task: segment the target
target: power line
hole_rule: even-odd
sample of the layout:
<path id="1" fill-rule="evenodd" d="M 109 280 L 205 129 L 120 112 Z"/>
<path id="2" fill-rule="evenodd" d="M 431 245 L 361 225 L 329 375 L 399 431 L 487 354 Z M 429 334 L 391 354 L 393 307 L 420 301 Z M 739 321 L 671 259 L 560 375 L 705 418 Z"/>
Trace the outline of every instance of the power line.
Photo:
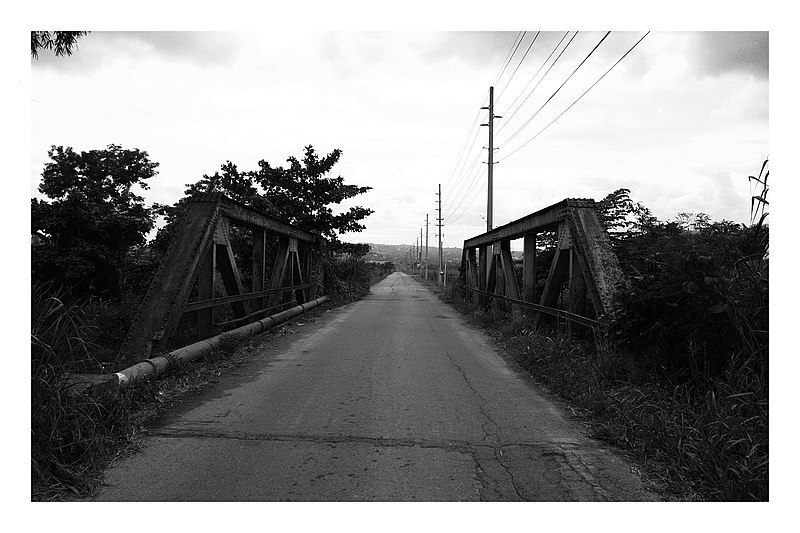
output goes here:
<path id="1" fill-rule="evenodd" d="M 478 110 L 466 140 L 459 152 L 459 154 L 456 158 L 454 167 L 445 183 L 445 188 L 449 184 L 453 177 L 457 175 L 459 179 L 463 174 L 463 169 L 467 159 L 467 154 L 470 153 L 472 147 L 477 139 L 477 132 L 480 130 L 476 128 L 480 115 L 480 110 Z M 523 40 L 526 32 L 518 32 L 508 52 L 503 65 L 496 76 L 495 83 L 497 82 L 505 71 Z M 464 161 L 461 165 L 461 170 L 456 174 L 458 167 L 463 157 Z M 474 133 L 476 138 L 472 140 L 472 145 L 469 143 Z M 481 106 L 486 102 L 487 97 L 484 97 Z M 471 149 L 466 149 L 468 145 Z"/>
<path id="2" fill-rule="evenodd" d="M 593 88 L 614 68 L 637 46 L 639 45 L 650 32 L 648 31 L 618 60 L 596 81 L 574 101 L 549 123 L 531 138 L 527 141 L 511 152 L 498 162 L 503 161 L 518 151 L 536 138 L 553 124 L 557 120 L 562 116 L 588 93 Z"/>
<path id="3" fill-rule="evenodd" d="M 509 86 L 511 81 L 530 51 L 533 45 L 536 41 L 538 37 L 541 32 L 537 32 L 533 39 L 514 70 L 505 85 L 500 91 L 495 101 L 499 101 L 500 98 L 505 90 Z"/>
<path id="4" fill-rule="evenodd" d="M 448 197 L 453 197 L 449 204 L 445 205 L 445 210 L 449 210 L 451 206 L 455 203 L 465 189 L 465 185 L 469 182 L 470 178 L 463 181 L 457 191 L 453 188 L 452 194 L 448 195 Z M 482 155 L 482 151 L 479 151 L 476 158 L 472 162 L 469 167 L 469 170 L 462 174 L 468 176 L 472 172 L 474 176 L 474 171 L 481 168 L 479 164 L 480 159 Z"/>
<path id="5" fill-rule="evenodd" d="M 496 77 L 492 85 L 496 85 L 496 84 L 502 76 L 506 69 L 510 63 L 513 56 L 524 38 L 526 32 L 519 32 L 517 37 L 512 45 L 512 50 L 510 54 L 506 57 L 505 63 L 500 72 Z M 519 39 L 517 42 L 517 38 Z"/>
<path id="6" fill-rule="evenodd" d="M 482 152 L 478 152 L 477 156 L 469 166 L 465 166 L 468 160 L 477 139 L 477 132 L 481 131 L 475 127 L 481 114 L 479 110 L 465 142 L 456 158 L 454 167 L 446 181 L 445 186 L 451 182 L 456 175 L 456 182 L 460 182 L 460 187 L 453 186 L 454 195 L 447 195 L 452 199 L 446 209 L 450 209 L 455 204 L 455 211 L 459 208 L 475 185 L 475 177 L 481 167 L 478 163 Z M 492 85 L 496 84 L 505 72 L 523 41 L 527 32 L 518 32 L 500 69 Z M 527 55 L 540 32 L 537 33 L 506 84 L 507 87 Z M 471 182 L 469 177 L 461 182 L 462 176 L 469 176 L 471 171 L 475 171 Z M 439 217 L 444 219 L 441 209 L 441 188 L 440 191 Z"/>
<path id="7" fill-rule="evenodd" d="M 452 224 L 459 220 L 469 209 L 474 202 L 483 191 L 486 188 L 487 184 L 485 181 L 481 180 L 481 187 L 476 190 L 475 191 L 470 201 L 464 208 L 460 213 L 451 220 L 449 220 L 449 224 Z"/>
<path id="8" fill-rule="evenodd" d="M 460 199 L 454 207 L 451 203 L 451 208 L 447 208 L 448 214 L 447 212 L 448 217 L 456 213 L 466 200 L 474 189 L 477 183 L 482 182 L 480 169 L 482 168 L 479 164 L 475 169 L 472 175 L 468 180 L 470 184 L 464 191 L 463 195 L 460 195 Z M 471 203 L 467 205 L 471 205 Z"/>
<path id="9" fill-rule="evenodd" d="M 509 107 L 504 116 L 506 116 L 506 121 L 498 129 L 498 135 L 509 122 L 512 117 L 517 113 L 546 77 L 575 38 L 579 32 L 576 31 L 575 33 L 556 58 L 544 74 L 515 110 L 509 114 L 508 111 L 524 92 L 527 88 L 527 86 L 535 80 L 541 70 L 553 55 L 564 40 L 568 35 L 570 31 L 567 31 L 542 64 L 526 86 Z"/>
<path id="10" fill-rule="evenodd" d="M 536 112 L 523 123 L 521 127 L 516 130 L 499 148 L 502 148 L 525 128 L 542 110 L 556 95 L 591 56 L 611 33 L 609 30 L 582 61 L 578 65 L 568 77 L 544 103 L 540 107 Z"/>
<path id="11" fill-rule="evenodd" d="M 477 165 L 471 175 L 465 181 L 468 185 L 462 189 L 462 190 L 455 199 L 451 202 L 449 206 L 445 207 L 445 213 L 448 217 L 456 213 L 470 193 L 473 189 L 476 183 L 480 181 L 481 165 Z"/>
<path id="12" fill-rule="evenodd" d="M 478 110 L 467 137 L 459 152 L 459 153 L 454 162 L 454 165 L 444 185 L 447 186 L 454 176 L 462 158 L 466 156 L 466 151 L 474 132 L 478 133 L 479 129 L 476 127 L 479 121 L 480 115 L 480 110 Z M 477 134 L 475 136 L 477 139 Z"/>
<path id="13" fill-rule="evenodd" d="M 463 160 L 460 165 L 460 168 L 455 175 L 457 175 L 456 182 L 463 176 L 465 172 L 465 168 L 470 168 L 475 163 L 473 163 L 467 167 L 467 161 L 469 161 L 469 157 L 475 147 L 480 144 L 478 141 L 478 134 L 480 130 L 479 128 L 474 128 L 474 137 L 472 139 L 468 149 L 464 152 L 463 156 Z M 480 152 L 479 150 L 478 156 L 480 156 Z M 470 172 L 467 169 L 466 172 Z"/>

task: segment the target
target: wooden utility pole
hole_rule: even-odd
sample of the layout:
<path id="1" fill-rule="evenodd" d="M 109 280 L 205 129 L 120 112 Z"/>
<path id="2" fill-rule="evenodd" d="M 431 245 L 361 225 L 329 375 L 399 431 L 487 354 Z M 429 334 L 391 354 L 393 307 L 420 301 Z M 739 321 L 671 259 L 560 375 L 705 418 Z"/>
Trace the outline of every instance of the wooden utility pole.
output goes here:
<path id="1" fill-rule="evenodd" d="M 429 226 L 429 216 L 430 215 L 426 214 L 425 238 L 425 271 L 424 275 L 426 280 L 428 279 L 428 248 Z"/>
<path id="2" fill-rule="evenodd" d="M 420 276 L 422 276 L 423 265 L 422 264 L 422 237 L 423 231 L 421 227 L 420 231 L 420 235 L 419 240 L 420 244 L 419 253 L 419 266 Z"/>
<path id="3" fill-rule="evenodd" d="M 489 111 L 488 119 L 486 124 L 481 124 L 481 126 L 488 126 L 489 130 L 488 159 L 488 185 L 487 208 L 487 232 L 493 228 L 493 182 L 494 148 L 493 143 L 494 123 L 494 119 L 503 117 L 494 115 L 493 87 L 489 88 L 489 107 L 480 107 Z"/>
<path id="4" fill-rule="evenodd" d="M 442 238 L 442 214 L 441 207 L 442 203 L 441 188 L 441 184 L 439 184 L 438 193 L 437 192 L 439 205 L 438 210 L 438 247 L 439 255 L 438 270 L 437 279 L 439 284 L 443 284 L 443 269 L 442 271 L 443 265 Z"/>

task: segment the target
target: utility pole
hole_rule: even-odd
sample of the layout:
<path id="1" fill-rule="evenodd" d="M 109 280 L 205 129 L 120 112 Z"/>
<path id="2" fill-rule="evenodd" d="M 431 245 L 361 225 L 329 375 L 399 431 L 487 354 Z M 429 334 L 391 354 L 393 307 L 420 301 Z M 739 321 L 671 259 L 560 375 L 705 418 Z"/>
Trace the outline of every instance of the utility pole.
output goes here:
<path id="1" fill-rule="evenodd" d="M 426 214 L 425 238 L 425 271 L 424 273 L 426 281 L 428 278 L 428 248 L 429 226 L 429 216 L 430 215 Z"/>
<path id="2" fill-rule="evenodd" d="M 422 237 L 423 231 L 421 227 L 420 231 L 420 235 L 419 240 L 420 244 L 419 253 L 419 266 L 420 276 L 422 276 L 423 265 L 422 264 Z"/>
<path id="3" fill-rule="evenodd" d="M 442 272 L 443 263 L 442 240 L 442 214 L 441 207 L 442 203 L 441 188 L 441 184 L 439 184 L 438 189 L 438 200 L 439 204 L 438 211 L 438 257 L 439 257 L 437 278 L 439 284 L 443 284 Z"/>
<path id="4" fill-rule="evenodd" d="M 493 171 L 494 159 L 493 155 L 494 151 L 493 141 L 494 127 L 494 119 L 503 117 L 494 115 L 494 105 L 493 98 L 494 88 L 490 85 L 489 94 L 489 106 L 480 108 L 489 110 L 488 120 L 486 124 L 481 124 L 481 126 L 488 126 L 489 130 L 488 159 L 488 186 L 487 209 L 487 232 L 493 228 Z"/>

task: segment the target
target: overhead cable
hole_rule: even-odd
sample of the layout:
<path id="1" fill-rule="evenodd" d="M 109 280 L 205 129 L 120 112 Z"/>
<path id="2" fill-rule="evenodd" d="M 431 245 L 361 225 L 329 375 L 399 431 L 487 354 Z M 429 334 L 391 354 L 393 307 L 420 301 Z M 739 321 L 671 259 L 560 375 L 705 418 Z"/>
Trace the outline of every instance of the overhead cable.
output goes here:
<path id="1" fill-rule="evenodd" d="M 574 101 L 548 124 L 532 137 L 524 143 L 511 152 L 510 152 L 501 160 L 497 163 L 506 159 L 518 151 L 536 138 L 548 128 L 557 120 L 562 116 L 587 94 L 594 87 L 614 68 L 637 46 L 639 45 L 650 32 L 648 31 L 618 60 L 596 81 Z"/>
<path id="2" fill-rule="evenodd" d="M 538 37 L 541 32 L 537 32 L 527 49 L 518 63 L 516 67 L 510 76 L 509 79 L 504 86 L 499 92 L 495 100 L 495 106 L 499 102 L 500 98 L 507 87 L 510 85 L 511 81 L 530 51 L 533 45 L 536 41 Z"/>
<path id="3" fill-rule="evenodd" d="M 612 32 L 608 31 L 595 46 L 566 79 L 554 92 L 539 108 L 536 112 L 523 123 L 521 127 L 516 130 L 512 135 L 508 137 L 505 141 L 499 148 L 502 148 L 525 128 L 558 93 L 580 68 L 593 54 L 609 35 Z"/>
<path id="4" fill-rule="evenodd" d="M 513 112 L 507 112 L 512 108 L 514 104 L 525 91 L 530 84 L 535 80 L 541 70 L 547 63 L 570 32 L 568 30 L 556 45 L 523 90 L 512 103 L 504 114 L 506 118 L 505 122 L 498 129 L 496 133 L 500 133 L 504 127 L 508 124 L 510 120 L 521 108 L 528 99 L 535 91 L 541 83 L 544 80 L 577 35 L 577 31 L 571 38 L 544 74 L 519 105 Z"/>
<path id="5" fill-rule="evenodd" d="M 504 65 L 499 73 L 496 77 L 492 85 L 496 85 L 500 79 L 513 58 L 513 56 L 524 38 L 526 32 L 520 32 L 517 36 L 519 40 L 515 39 L 515 41 L 512 45 L 512 51 L 507 57 Z"/>

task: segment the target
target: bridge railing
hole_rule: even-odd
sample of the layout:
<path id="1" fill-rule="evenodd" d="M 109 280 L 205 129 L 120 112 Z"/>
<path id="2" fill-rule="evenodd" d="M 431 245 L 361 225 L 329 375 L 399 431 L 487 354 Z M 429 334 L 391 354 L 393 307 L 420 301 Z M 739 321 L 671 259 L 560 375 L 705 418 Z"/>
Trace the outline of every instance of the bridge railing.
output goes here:
<path id="1" fill-rule="evenodd" d="M 321 270 L 313 264 L 316 236 L 293 226 L 271 215 L 254 209 L 218 194 L 210 194 L 189 203 L 118 354 L 118 362 L 129 363 L 148 358 L 155 351 L 162 351 L 173 336 L 186 334 L 178 329 L 188 318 L 193 321 L 194 341 L 212 337 L 215 328 L 228 328 L 296 303 L 304 303 L 315 298 L 321 283 Z M 248 258 L 247 265 L 238 265 L 232 237 L 232 231 L 246 232 L 247 238 L 237 240 L 240 247 L 242 242 L 252 243 L 239 259 Z M 215 322 L 229 306 L 233 318 Z"/>
<path id="2" fill-rule="evenodd" d="M 554 316 L 565 322 L 569 331 L 577 325 L 594 328 L 605 326 L 613 313 L 613 299 L 616 289 L 623 278 L 618 260 L 612 249 L 607 232 L 598 217 L 596 203 L 590 199 L 566 199 L 551 206 L 467 240 L 464 243 L 460 276 L 468 297 L 475 296 L 483 307 L 500 306 L 506 301 L 514 315 L 533 313 L 538 323 L 542 316 Z M 555 235 L 555 247 L 543 286 L 539 290 L 537 261 L 542 250 L 537 244 L 537 236 L 545 231 Z M 524 239 L 521 287 L 515 269 L 510 246 L 511 240 Z"/>

